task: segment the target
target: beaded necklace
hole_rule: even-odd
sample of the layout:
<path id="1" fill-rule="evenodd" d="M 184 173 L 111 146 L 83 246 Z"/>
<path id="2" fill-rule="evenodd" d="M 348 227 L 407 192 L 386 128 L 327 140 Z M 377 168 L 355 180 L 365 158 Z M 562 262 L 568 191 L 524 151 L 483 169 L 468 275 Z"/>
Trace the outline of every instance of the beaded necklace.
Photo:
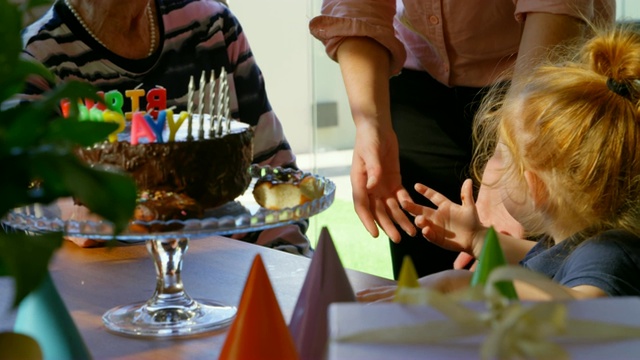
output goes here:
<path id="1" fill-rule="evenodd" d="M 148 18 L 150 26 L 150 48 L 147 56 L 151 56 L 154 52 L 156 39 L 156 33 L 153 18 L 153 14 L 150 5 L 150 0 L 147 4 L 145 12 L 147 13 Z M 64 0 L 65 5 L 66 5 L 87 33 L 96 41 L 101 45 L 106 48 L 108 48 L 90 29 L 86 24 L 80 15 L 75 9 L 69 2 L 69 0 Z"/>

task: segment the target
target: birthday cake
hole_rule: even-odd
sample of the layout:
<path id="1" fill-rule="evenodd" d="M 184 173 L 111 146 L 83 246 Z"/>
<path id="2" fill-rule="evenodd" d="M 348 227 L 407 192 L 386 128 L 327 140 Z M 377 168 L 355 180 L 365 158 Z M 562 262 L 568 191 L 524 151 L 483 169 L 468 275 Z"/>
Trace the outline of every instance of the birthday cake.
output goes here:
<path id="1" fill-rule="evenodd" d="M 198 106 L 197 114 L 190 96 L 188 110 L 175 115 L 172 109 L 165 109 L 161 106 L 154 108 L 147 108 L 147 112 L 135 112 L 122 117 L 110 110 L 103 110 L 100 115 L 106 122 L 111 117 L 122 126 L 106 141 L 90 147 L 76 149 L 76 154 L 88 164 L 126 172 L 134 179 L 138 189 L 138 202 L 133 219 L 144 222 L 178 220 L 202 217 L 204 209 L 213 208 L 233 200 L 247 189 L 251 181 L 249 170 L 253 153 L 253 130 L 249 125 L 229 119 L 228 112 L 203 114 L 203 106 Z M 157 104 L 159 89 L 154 89 L 147 94 L 147 102 Z M 139 226 L 129 229 L 136 231 L 145 230 L 160 230 L 156 228 Z M 204 96 L 200 95 L 199 104 L 204 103 Z M 84 117 L 92 118 L 90 112 Z M 104 95 L 108 103 L 109 94 Z M 192 95 L 192 82 L 189 86 Z"/>
<path id="2" fill-rule="evenodd" d="M 246 190 L 251 180 L 248 170 L 252 162 L 253 132 L 251 128 L 235 121 L 230 131 L 222 136 L 190 140 L 187 134 L 179 130 L 174 141 L 165 142 L 133 143 L 122 138 L 127 136 L 127 132 L 119 133 L 119 141 L 101 143 L 91 147 L 77 149 L 77 155 L 89 164 L 112 167 L 126 172 L 132 176 L 135 181 L 139 191 L 137 214 L 145 214 L 145 216 L 135 216 L 138 221 L 185 219 L 201 217 L 202 209 L 216 207 L 234 199 Z M 174 194 L 180 194 L 180 200 L 176 201 Z M 150 193 L 155 196 L 141 196 Z"/>

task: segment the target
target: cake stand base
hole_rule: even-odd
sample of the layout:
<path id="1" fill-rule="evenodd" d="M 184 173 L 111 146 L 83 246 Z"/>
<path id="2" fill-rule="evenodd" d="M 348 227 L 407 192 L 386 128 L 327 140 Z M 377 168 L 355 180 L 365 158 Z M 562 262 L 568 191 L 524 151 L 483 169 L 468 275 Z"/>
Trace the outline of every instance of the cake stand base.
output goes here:
<path id="1" fill-rule="evenodd" d="M 164 338 L 194 335 L 222 328 L 230 325 L 237 311 L 236 307 L 224 305 L 210 300 L 195 300 L 186 293 L 181 277 L 183 255 L 188 250 L 189 238 L 170 238 L 168 239 L 146 239 L 146 247 L 152 258 L 156 269 L 156 288 L 152 297 L 145 302 L 115 307 L 104 314 L 102 320 L 108 330 L 125 335 Z"/>
<path id="2" fill-rule="evenodd" d="M 109 331 L 128 335 L 146 337 L 167 337 L 190 336 L 227 327 L 235 317 L 237 309 L 232 306 L 228 306 L 209 300 L 193 300 L 191 306 L 165 307 L 158 309 L 154 309 L 144 302 L 116 307 L 106 312 L 101 319 Z"/>

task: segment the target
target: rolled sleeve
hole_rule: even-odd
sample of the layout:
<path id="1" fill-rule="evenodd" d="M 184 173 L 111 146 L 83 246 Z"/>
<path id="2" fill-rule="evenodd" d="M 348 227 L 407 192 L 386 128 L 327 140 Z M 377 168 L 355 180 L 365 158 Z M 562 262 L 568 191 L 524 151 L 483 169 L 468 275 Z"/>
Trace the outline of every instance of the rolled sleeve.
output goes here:
<path id="1" fill-rule="evenodd" d="M 368 37 L 376 41 L 387 49 L 390 55 L 390 76 L 399 73 L 406 59 L 406 52 L 404 46 L 395 35 L 393 24 L 393 19 L 395 15 L 395 1 L 366 1 L 362 0 L 350 1 L 339 1 L 329 0 L 324 3 L 321 14 L 310 21 L 309 28 L 312 35 L 323 43 L 328 56 L 335 61 L 337 50 L 345 38 L 352 37 Z"/>
<path id="2" fill-rule="evenodd" d="M 615 12 L 615 0 L 513 0 L 516 6 L 515 15 L 516 20 L 520 22 L 524 22 L 527 13 L 546 13 L 571 16 L 571 17 L 593 21 L 598 19 L 611 20 Z"/>

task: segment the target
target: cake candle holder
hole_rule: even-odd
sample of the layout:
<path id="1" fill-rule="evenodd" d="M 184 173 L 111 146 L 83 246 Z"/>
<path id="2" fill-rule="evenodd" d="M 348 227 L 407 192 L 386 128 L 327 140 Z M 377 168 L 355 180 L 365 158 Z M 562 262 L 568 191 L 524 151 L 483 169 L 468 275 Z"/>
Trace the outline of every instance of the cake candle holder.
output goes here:
<path id="1" fill-rule="evenodd" d="M 203 141 L 204 137 L 204 101 L 206 82 L 205 77 L 205 73 L 206 72 L 202 71 L 199 84 L 199 89 L 198 110 L 199 120 L 198 139 Z"/>
<path id="2" fill-rule="evenodd" d="M 227 86 L 227 91 L 225 92 L 224 113 L 225 124 L 224 133 L 223 135 L 226 134 L 230 133 L 231 129 L 231 125 L 230 108 L 229 104 L 230 100 L 230 96 L 228 91 L 228 87 Z"/>
<path id="3" fill-rule="evenodd" d="M 192 131 L 192 121 L 193 107 L 194 85 L 194 79 L 191 75 L 190 80 L 188 85 L 187 104 L 187 110 L 188 116 L 187 120 L 188 124 L 187 137 L 187 141 L 191 141 L 193 140 Z"/>
<path id="4" fill-rule="evenodd" d="M 214 92 L 215 82 L 214 71 L 212 70 L 210 74 L 209 84 L 208 103 L 208 113 L 210 121 L 209 126 L 209 138 L 215 137 L 214 130 Z"/>
<path id="5" fill-rule="evenodd" d="M 223 108 L 226 102 L 228 101 L 225 95 L 227 92 L 227 77 L 225 68 L 223 67 L 217 82 L 217 88 L 216 95 L 217 99 L 216 114 L 216 128 L 215 133 L 216 137 L 222 136 L 222 124 Z"/>

